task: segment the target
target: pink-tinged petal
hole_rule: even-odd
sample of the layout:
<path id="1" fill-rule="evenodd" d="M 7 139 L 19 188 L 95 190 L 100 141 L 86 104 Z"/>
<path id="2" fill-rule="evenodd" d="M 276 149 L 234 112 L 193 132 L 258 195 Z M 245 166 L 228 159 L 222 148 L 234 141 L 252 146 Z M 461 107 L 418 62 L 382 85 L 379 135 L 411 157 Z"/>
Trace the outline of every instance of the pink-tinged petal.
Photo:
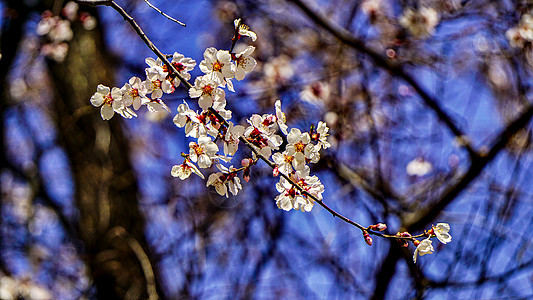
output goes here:
<path id="1" fill-rule="evenodd" d="M 136 111 L 137 110 L 141 107 L 142 103 L 141 104 L 141 99 L 142 98 L 138 97 L 134 99 L 132 105 L 133 103 L 133 107 Z"/>
<path id="2" fill-rule="evenodd" d="M 203 110 L 207 110 L 208 108 L 212 106 L 213 102 L 211 97 L 201 97 L 199 100 L 199 105 Z"/>
<path id="3" fill-rule="evenodd" d="M 210 47 L 206 49 L 204 53 L 204 59 L 210 61 L 214 61 L 216 58 L 217 53 L 217 49 L 213 47 Z"/>
<path id="4" fill-rule="evenodd" d="M 101 85 L 98 85 L 97 89 L 97 93 L 99 93 L 105 95 L 109 94 L 110 92 L 110 88 L 106 86 L 99 84 Z"/>
<path id="5" fill-rule="evenodd" d="M 248 46 L 245 50 L 240 53 L 241 56 L 245 56 L 245 57 L 249 56 L 254 52 L 255 48 L 254 46 Z"/>
<path id="6" fill-rule="evenodd" d="M 303 144 L 308 144 L 310 141 L 310 135 L 306 132 L 302 135 L 301 140 Z"/>
<path id="7" fill-rule="evenodd" d="M 235 73 L 235 79 L 239 81 L 243 80 L 245 77 L 246 73 L 244 69 L 242 68 L 237 68 L 236 72 Z"/>
<path id="8" fill-rule="evenodd" d="M 103 120 L 108 120 L 112 118 L 114 114 L 114 112 L 113 108 L 109 105 L 103 105 L 101 108 L 101 116 Z"/>
<path id="9" fill-rule="evenodd" d="M 230 51 L 224 50 L 219 50 L 216 54 L 216 58 L 221 62 L 229 62 L 231 60 L 231 56 L 229 52 Z"/>
<path id="10" fill-rule="evenodd" d="M 201 89 L 197 89 L 193 87 L 189 89 L 189 96 L 192 98 L 197 98 L 201 96 L 202 95 L 202 91 Z"/>
<path id="11" fill-rule="evenodd" d="M 210 73 L 213 71 L 210 69 L 211 65 L 205 60 L 200 63 L 199 67 L 202 72 L 206 74 Z"/>
<path id="12" fill-rule="evenodd" d="M 199 156 L 198 157 L 198 166 L 201 168 L 206 168 L 210 167 L 212 163 L 211 159 L 207 155 L 203 154 Z"/>
<path id="13" fill-rule="evenodd" d="M 172 93 L 174 92 L 174 88 L 171 82 L 167 80 L 164 80 L 161 85 L 162 91 L 168 94 Z"/>
<path id="14" fill-rule="evenodd" d="M 104 101 L 103 96 L 103 95 L 99 93 L 95 93 L 91 98 L 90 101 L 93 106 L 98 107 L 102 105 Z"/>
<path id="15" fill-rule="evenodd" d="M 184 57 L 184 55 L 180 54 L 177 52 L 176 51 L 173 55 L 172 63 L 173 62 L 177 62 L 181 61 Z"/>
<path id="16" fill-rule="evenodd" d="M 116 111 L 122 109 L 124 106 L 122 102 L 123 101 L 118 100 L 114 100 L 112 104 L 113 109 Z"/>
<path id="17" fill-rule="evenodd" d="M 157 89 L 153 91 L 151 97 L 153 100 L 161 98 L 163 95 L 163 91 L 161 89 Z"/>
<path id="18" fill-rule="evenodd" d="M 156 60 L 154 58 L 150 57 L 149 57 L 145 59 L 145 62 L 151 67 L 157 66 Z"/>
<path id="19" fill-rule="evenodd" d="M 111 95 L 114 100 L 121 100 L 122 98 L 122 93 L 121 89 L 117 88 L 118 87 L 113 87 L 113 89 L 111 91 Z"/>

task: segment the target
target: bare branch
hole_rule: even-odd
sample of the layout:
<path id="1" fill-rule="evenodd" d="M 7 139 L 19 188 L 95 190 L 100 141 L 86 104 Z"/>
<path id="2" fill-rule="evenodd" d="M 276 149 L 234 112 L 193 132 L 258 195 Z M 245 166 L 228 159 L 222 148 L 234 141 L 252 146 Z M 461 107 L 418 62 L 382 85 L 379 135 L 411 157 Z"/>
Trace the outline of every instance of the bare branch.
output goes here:
<path id="1" fill-rule="evenodd" d="M 162 11 L 158 8 L 152 4 L 147 0 L 144 0 L 147 4 L 148 5 L 153 9 L 160 13 L 160 14 L 164 16 L 170 20 L 184 27 L 186 27 L 186 24 L 170 16 Z"/>

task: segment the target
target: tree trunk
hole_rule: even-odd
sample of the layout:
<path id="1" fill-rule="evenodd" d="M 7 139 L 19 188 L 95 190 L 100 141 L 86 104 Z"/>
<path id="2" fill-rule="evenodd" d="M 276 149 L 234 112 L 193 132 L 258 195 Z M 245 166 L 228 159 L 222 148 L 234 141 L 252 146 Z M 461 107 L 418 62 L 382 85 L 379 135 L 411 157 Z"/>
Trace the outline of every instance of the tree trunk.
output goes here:
<path id="1" fill-rule="evenodd" d="M 91 31 L 84 30 L 79 22 L 74 22 L 73 26 L 74 38 L 69 44 L 68 54 L 63 63 L 48 62 L 49 68 L 56 90 L 54 102 L 56 122 L 62 144 L 69 158 L 75 187 L 75 197 L 79 215 L 78 233 L 85 246 L 87 264 L 90 268 L 98 299 L 153 299 L 157 297 L 157 286 L 153 274 L 153 269 L 144 233 L 145 221 L 138 207 L 138 187 L 130 159 L 130 147 L 121 127 L 121 117 L 116 116 L 108 122 L 101 119 L 99 109 L 92 107 L 89 100 L 99 83 L 110 86 L 114 83 L 112 65 L 106 50 L 99 27 Z"/>

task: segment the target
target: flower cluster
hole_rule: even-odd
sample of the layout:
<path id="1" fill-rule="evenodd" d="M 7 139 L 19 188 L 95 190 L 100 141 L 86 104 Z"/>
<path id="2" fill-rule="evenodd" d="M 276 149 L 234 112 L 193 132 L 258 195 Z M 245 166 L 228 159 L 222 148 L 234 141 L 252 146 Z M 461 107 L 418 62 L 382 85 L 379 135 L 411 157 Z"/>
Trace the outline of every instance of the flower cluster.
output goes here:
<path id="1" fill-rule="evenodd" d="M 309 163 L 317 163 L 320 159 L 320 151 L 331 146 L 327 138 L 329 129 L 325 122 L 320 121 L 308 131 L 288 127 L 286 116 L 282 109 L 280 99 L 275 102 L 274 112 L 270 114 L 253 114 L 247 121 L 247 126 L 237 125 L 230 121 L 233 112 L 226 109 L 226 89 L 235 92 L 233 80 L 243 80 L 247 74 L 253 71 L 257 64 L 252 55 L 256 47 L 248 46 L 238 54 L 232 52 L 236 42 L 243 36 L 249 36 L 254 42 L 258 36 L 239 20 L 235 20 L 235 32 L 230 50 L 221 50 L 211 47 L 206 49 L 199 67 L 204 74 L 196 78 L 193 85 L 188 82 L 191 78 L 190 72 L 196 65 L 196 61 L 174 52 L 171 63 L 160 59 L 147 58 L 146 79 L 133 77 L 121 88 L 99 85 L 97 91 L 91 98 L 91 103 L 97 107 L 101 107 L 101 115 L 104 120 L 109 120 L 116 112 L 125 118 L 132 118 L 143 105 L 151 112 L 155 112 L 169 109 L 161 99 L 162 95 L 173 93 L 182 80 L 188 88 L 189 97 L 197 100 L 198 111 L 191 108 L 186 101 L 179 105 L 173 121 L 176 126 L 184 129 L 186 136 L 195 140 L 189 143 L 189 153 L 182 153 L 183 163 L 172 166 L 171 175 L 182 180 L 188 179 L 193 172 L 202 179 L 206 179 L 200 169 L 206 169 L 215 166 L 219 171 L 208 176 L 206 186 L 213 186 L 217 193 L 222 196 L 237 195 L 242 188 L 239 172 L 243 172 L 242 177 L 247 182 L 250 178 L 250 169 L 261 159 L 273 168 L 273 177 L 279 176 L 280 180 L 276 185 L 276 189 L 279 193 L 275 199 L 278 208 L 288 211 L 293 209 L 307 212 L 311 211 L 316 201 L 322 205 L 324 186 L 317 176 L 310 175 Z M 433 252 L 430 239 L 434 235 L 444 244 L 451 240 L 448 224 L 440 223 L 423 234 L 428 238 L 420 242 L 407 233 L 386 237 L 399 238 L 401 242 L 407 244 L 407 240 L 412 240 L 417 247 L 414 258 L 415 262 L 418 254 L 423 255 Z M 240 168 L 227 167 L 222 163 L 230 163 L 238 150 L 241 142 L 252 150 L 252 157 L 242 159 Z M 362 231 L 367 244 L 372 245 L 370 234 L 377 234 L 373 231 L 384 231 L 387 227 L 384 223 L 379 223 L 365 228 L 356 224 Z M 432 25 L 425 32 L 432 32 L 437 21 L 425 19 Z M 282 74 L 277 70 L 271 74 Z M 428 11 L 421 11 L 423 15 Z"/>
<path id="2" fill-rule="evenodd" d="M 101 107 L 101 116 L 104 120 L 108 120 L 113 117 L 115 112 L 127 119 L 138 116 L 135 111 L 140 109 L 144 104 L 150 112 L 158 112 L 164 110 L 170 112 L 169 108 L 161 99 L 164 93 L 169 94 L 174 93 L 175 87 L 179 86 L 180 82 L 176 75 L 159 59 L 147 58 L 145 61 L 149 67 L 145 69 L 146 79 L 142 81 L 139 77 L 133 77 L 120 88 L 115 87 L 111 88 L 103 85 L 99 85 L 96 92 L 91 98 L 91 103 L 97 107 Z M 192 70 L 196 64 L 194 60 L 176 52 L 172 57 L 171 63 L 179 73 L 182 78 L 187 79 L 191 78 L 187 71 Z"/>
<path id="3" fill-rule="evenodd" d="M 530 14 L 524 14 L 521 18 L 520 23 L 515 27 L 510 28 L 506 31 L 506 35 L 512 47 L 523 48 L 524 46 L 533 42 L 533 16 Z"/>
<path id="4" fill-rule="evenodd" d="M 96 27 L 96 19 L 87 13 L 85 12 L 78 12 L 78 4 L 72 1 L 67 3 L 61 12 L 61 16 L 54 16 L 51 11 L 47 10 L 42 13 L 41 18 L 36 29 L 36 33 L 45 39 L 41 48 L 41 53 L 47 57 L 58 62 L 62 62 L 64 59 L 68 51 L 68 43 L 73 37 L 73 32 L 71 28 L 71 23 L 77 20 L 80 21 L 84 29 L 91 30 Z"/>
<path id="5" fill-rule="evenodd" d="M 413 256 L 413 260 L 416 264 L 418 255 L 422 256 L 428 254 L 433 254 L 434 250 L 431 239 L 432 237 L 436 236 L 439 241 L 444 244 L 450 243 L 452 238 L 449 232 L 450 228 L 449 224 L 445 223 L 439 223 L 435 226 L 431 226 L 433 227 L 428 231 L 426 233 L 427 238 L 421 241 L 413 239 L 413 243 L 416 247 Z M 403 234 L 398 234 L 399 236 L 403 236 L 405 237 L 410 236 L 409 234 L 404 232 Z M 402 241 L 405 242 L 405 240 Z"/>
<path id="6" fill-rule="evenodd" d="M 422 7 L 417 10 L 414 10 L 410 8 L 407 8 L 399 19 L 399 24 L 406 29 L 414 36 L 418 38 L 423 38 L 431 36 L 434 32 L 435 28 L 439 21 L 439 17 L 437 11 L 430 7 Z"/>

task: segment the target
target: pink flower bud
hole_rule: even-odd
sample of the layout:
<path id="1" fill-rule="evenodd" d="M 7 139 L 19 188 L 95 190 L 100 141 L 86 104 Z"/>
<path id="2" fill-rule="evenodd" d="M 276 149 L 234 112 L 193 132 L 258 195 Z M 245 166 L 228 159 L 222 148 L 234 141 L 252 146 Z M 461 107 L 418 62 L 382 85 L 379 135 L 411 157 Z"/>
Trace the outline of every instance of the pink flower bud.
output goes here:
<path id="1" fill-rule="evenodd" d="M 376 224 L 376 230 L 380 231 L 384 231 L 387 227 L 387 225 L 383 223 L 380 223 Z"/>
<path id="2" fill-rule="evenodd" d="M 280 172 L 279 171 L 278 167 L 276 166 L 273 170 L 273 176 L 276 177 L 278 176 Z"/>
<path id="3" fill-rule="evenodd" d="M 241 162 L 242 166 L 247 167 L 249 167 L 251 163 L 251 159 L 247 158 L 244 159 L 243 158 Z"/>
<path id="4" fill-rule="evenodd" d="M 413 243 L 415 247 L 419 247 L 418 246 L 420 243 L 420 241 L 416 240 L 414 240 Z"/>
<path id="5" fill-rule="evenodd" d="M 365 239 L 365 241 L 370 247 L 372 244 L 372 239 L 368 233 L 367 231 L 363 231 L 363 235 Z"/>

